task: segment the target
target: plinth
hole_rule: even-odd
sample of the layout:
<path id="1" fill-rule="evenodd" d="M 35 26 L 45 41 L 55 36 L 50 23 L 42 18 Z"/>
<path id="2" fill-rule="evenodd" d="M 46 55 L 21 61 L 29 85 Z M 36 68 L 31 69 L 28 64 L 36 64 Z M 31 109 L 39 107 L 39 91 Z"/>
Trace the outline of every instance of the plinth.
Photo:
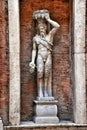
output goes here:
<path id="1" fill-rule="evenodd" d="M 34 118 L 34 122 L 39 124 L 44 123 L 51 124 L 55 124 L 59 123 L 59 118 L 57 116 L 58 111 L 57 106 L 57 102 L 59 101 L 55 100 L 49 100 L 49 98 L 47 99 L 48 98 L 44 98 L 41 100 L 34 100 L 34 104 L 35 102 L 34 106 L 34 110 L 35 114 Z"/>

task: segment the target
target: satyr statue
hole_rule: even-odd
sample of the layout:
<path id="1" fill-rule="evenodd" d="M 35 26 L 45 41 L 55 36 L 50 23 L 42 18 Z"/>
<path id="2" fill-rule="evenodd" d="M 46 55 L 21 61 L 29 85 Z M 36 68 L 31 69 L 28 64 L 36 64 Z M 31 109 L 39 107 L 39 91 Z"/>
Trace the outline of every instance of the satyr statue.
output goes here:
<path id="1" fill-rule="evenodd" d="M 38 93 L 38 97 L 41 98 L 48 97 L 52 97 L 52 89 L 51 85 L 52 79 L 51 81 L 52 75 L 52 52 L 53 42 L 53 38 L 55 34 L 60 26 L 58 23 L 50 19 L 49 13 L 47 9 L 46 11 L 45 9 L 43 10 L 38 10 L 33 13 L 33 17 L 36 22 L 37 34 L 34 36 L 33 41 L 33 42 L 32 59 L 30 63 L 29 64 L 31 73 L 32 72 L 34 72 L 36 66 L 37 70 L 37 81 Z M 51 30 L 48 30 L 48 26 L 49 25 L 51 24 L 54 27 Z M 48 31 L 47 33 L 47 29 Z M 35 62 L 36 60 L 36 64 Z"/>

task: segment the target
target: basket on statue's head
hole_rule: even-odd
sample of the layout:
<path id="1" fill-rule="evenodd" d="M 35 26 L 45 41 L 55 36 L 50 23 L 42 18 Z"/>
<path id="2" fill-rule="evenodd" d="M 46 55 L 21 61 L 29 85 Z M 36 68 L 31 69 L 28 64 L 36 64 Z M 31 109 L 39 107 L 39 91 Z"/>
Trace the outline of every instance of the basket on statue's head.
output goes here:
<path id="1" fill-rule="evenodd" d="M 38 10 L 33 13 L 33 19 L 37 20 L 38 19 L 45 19 L 45 15 L 46 17 L 48 15 L 49 17 L 49 11 L 45 9 L 41 10 Z"/>

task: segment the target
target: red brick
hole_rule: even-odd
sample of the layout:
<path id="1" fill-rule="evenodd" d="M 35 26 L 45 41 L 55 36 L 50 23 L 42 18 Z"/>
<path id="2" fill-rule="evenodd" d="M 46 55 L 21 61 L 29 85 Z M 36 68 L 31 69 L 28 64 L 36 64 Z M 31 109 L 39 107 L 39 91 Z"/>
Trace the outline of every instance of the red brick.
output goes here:
<path id="1" fill-rule="evenodd" d="M 8 51 L 8 48 L 6 39 L 8 38 L 5 38 L 9 36 L 7 35 L 6 37 L 7 31 L 6 33 L 7 29 L 7 24 L 6 20 L 7 21 L 6 6 L 6 1 L 1 0 L 0 3 L 0 115 L 3 119 L 5 125 L 6 124 L 8 123 L 8 72 L 9 74 L 8 69 L 8 65 L 9 67 L 8 62 L 8 53 L 7 55 Z"/>

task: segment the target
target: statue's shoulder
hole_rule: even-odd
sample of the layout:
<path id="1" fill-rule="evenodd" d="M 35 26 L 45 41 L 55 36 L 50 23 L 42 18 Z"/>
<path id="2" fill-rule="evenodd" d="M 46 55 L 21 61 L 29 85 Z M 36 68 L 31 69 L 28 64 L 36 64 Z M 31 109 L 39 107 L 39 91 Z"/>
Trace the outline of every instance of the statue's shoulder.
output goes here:
<path id="1" fill-rule="evenodd" d="M 37 42 L 36 41 L 38 40 L 39 36 L 37 35 L 36 34 L 33 38 L 33 41 Z"/>

